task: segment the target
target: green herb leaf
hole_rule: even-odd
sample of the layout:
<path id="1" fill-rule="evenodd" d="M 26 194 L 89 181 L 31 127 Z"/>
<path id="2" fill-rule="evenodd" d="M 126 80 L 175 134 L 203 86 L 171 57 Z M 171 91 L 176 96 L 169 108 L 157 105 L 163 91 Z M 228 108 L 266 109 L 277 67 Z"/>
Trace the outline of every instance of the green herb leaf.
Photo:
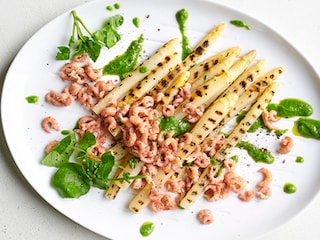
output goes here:
<path id="1" fill-rule="evenodd" d="M 66 198 L 78 198 L 83 195 L 87 193 L 90 189 L 90 182 L 80 165 L 75 163 L 65 163 L 58 168 L 52 179 L 52 185 L 58 192 L 61 197 Z"/>
<path id="2" fill-rule="evenodd" d="M 41 164 L 48 166 L 54 167 L 58 167 L 65 163 L 69 161 L 69 159 L 73 152 L 75 147 L 76 141 L 76 137 L 74 133 L 70 133 L 70 134 L 61 140 L 41 161 Z"/>
<path id="3" fill-rule="evenodd" d="M 245 23 L 241 20 L 230 20 L 230 24 L 234 25 L 234 26 L 246 28 L 248 30 L 250 30 L 250 27 Z"/>
<path id="4" fill-rule="evenodd" d="M 86 151 L 91 147 L 96 144 L 96 139 L 94 135 L 95 134 L 91 134 L 93 133 L 86 131 L 88 132 L 85 132 L 82 138 L 79 142 L 79 148 L 84 150 L 85 151 Z"/>
<path id="5" fill-rule="evenodd" d="M 97 170 L 97 174 L 96 172 L 97 178 L 105 180 L 108 179 L 110 172 L 111 172 L 115 162 L 114 159 L 114 157 L 111 152 L 105 152 L 101 157 L 102 163 Z"/>
<path id="6" fill-rule="evenodd" d="M 58 49 L 58 51 L 56 55 L 56 59 L 59 60 L 68 60 L 70 57 L 70 48 L 65 46 L 59 46 Z"/>

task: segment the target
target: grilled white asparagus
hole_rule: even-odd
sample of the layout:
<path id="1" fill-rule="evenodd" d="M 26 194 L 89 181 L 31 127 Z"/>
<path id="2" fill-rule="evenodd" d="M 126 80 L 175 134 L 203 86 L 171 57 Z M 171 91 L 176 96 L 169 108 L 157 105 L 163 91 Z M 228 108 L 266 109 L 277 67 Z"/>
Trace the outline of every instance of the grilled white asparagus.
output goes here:
<path id="1" fill-rule="evenodd" d="M 190 69 L 190 77 L 188 81 L 192 85 L 191 90 L 192 91 L 197 88 L 206 81 L 214 77 L 222 74 L 228 70 L 234 63 L 236 59 L 241 53 L 241 47 L 233 47 L 227 49 L 212 56 L 208 58 L 197 64 Z"/>
<path id="2" fill-rule="evenodd" d="M 147 95 L 154 96 L 156 96 L 158 93 L 163 92 L 167 89 L 171 82 L 177 77 L 179 73 L 189 70 L 198 60 L 199 59 L 206 54 L 208 50 L 212 47 L 213 43 L 217 41 L 217 40 L 225 29 L 225 24 L 219 24 L 210 31 L 197 45 L 194 49 L 192 53 L 190 54 L 178 65 L 165 77 L 159 82 L 159 84 L 154 87 Z"/>
<path id="3" fill-rule="evenodd" d="M 269 86 L 257 100 L 252 106 L 244 118 L 240 121 L 232 132 L 227 139 L 227 140 L 216 153 L 213 158 L 220 164 L 213 166 L 217 169 L 222 166 L 223 162 L 227 157 L 231 150 L 241 139 L 253 123 L 262 113 L 266 108 L 266 107 L 271 100 L 275 93 L 279 85 L 279 84 L 275 82 Z M 197 182 L 195 182 L 191 188 L 182 199 L 180 202 L 180 206 L 186 209 L 190 208 L 195 201 L 199 198 L 205 186 L 207 181 L 208 175 L 211 165 L 205 168 Z"/>
<path id="4" fill-rule="evenodd" d="M 175 114 L 177 118 L 182 119 L 186 117 L 186 113 L 183 110 L 183 106 L 187 103 L 191 103 L 197 107 L 202 106 L 206 107 L 214 100 L 224 91 L 228 88 L 228 87 L 239 75 L 243 73 L 256 56 L 256 51 L 252 50 L 243 56 L 226 72 L 209 80 L 202 84 L 202 85 L 192 92 L 191 96 L 184 101 L 177 109 Z"/>
<path id="5" fill-rule="evenodd" d="M 92 111 L 98 114 L 109 104 L 110 100 L 116 99 L 117 100 L 122 99 L 127 93 L 131 89 L 140 81 L 145 77 L 153 70 L 159 66 L 163 60 L 174 52 L 178 46 L 180 41 L 178 38 L 173 38 L 167 42 L 162 46 L 153 54 L 147 59 L 142 63 L 132 72 L 124 79 L 111 91 L 92 108 Z M 143 67 L 149 70 L 143 73 L 139 70 Z"/>

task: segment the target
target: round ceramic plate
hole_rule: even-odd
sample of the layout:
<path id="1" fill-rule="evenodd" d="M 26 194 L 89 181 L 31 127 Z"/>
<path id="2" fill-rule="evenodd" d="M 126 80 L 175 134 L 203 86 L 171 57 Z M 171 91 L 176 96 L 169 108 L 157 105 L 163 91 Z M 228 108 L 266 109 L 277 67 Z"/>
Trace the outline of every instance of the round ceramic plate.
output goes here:
<path id="1" fill-rule="evenodd" d="M 63 62 L 54 60 L 58 45 L 65 45 L 68 41 L 72 26 L 71 13 L 67 12 L 46 25 L 31 38 L 20 51 L 9 69 L 3 89 L 1 110 L 4 130 L 8 145 L 15 161 L 22 173 L 38 193 L 51 205 L 74 221 L 95 232 L 111 239 L 142 239 L 138 228 L 146 221 L 154 222 L 156 227 L 149 239 L 165 239 L 175 237 L 183 239 L 202 239 L 206 238 L 229 239 L 252 239 L 272 231 L 295 216 L 314 199 L 318 192 L 320 184 L 319 142 L 295 136 L 295 147 L 289 155 L 279 156 L 276 152 L 275 138 L 263 134 L 256 141 L 258 145 L 269 148 L 276 157 L 275 164 L 269 165 L 255 162 L 244 154 L 240 160 L 238 171 L 252 184 L 261 176 L 256 174 L 259 168 L 266 167 L 273 172 L 272 197 L 265 201 L 255 199 L 249 203 L 240 202 L 236 196 L 231 194 L 226 200 L 210 203 L 200 199 L 188 210 L 167 211 L 155 214 L 146 208 L 141 214 L 133 214 L 127 206 L 133 195 L 131 191 L 121 192 L 113 202 L 104 198 L 104 191 L 93 189 L 86 195 L 78 199 L 62 199 L 50 185 L 50 180 L 55 169 L 40 164 L 46 144 L 53 139 L 62 138 L 60 133 L 47 134 L 41 128 L 40 122 L 45 116 L 52 115 L 57 119 L 63 129 L 72 129 L 77 119 L 87 113 L 76 104 L 62 109 L 51 106 L 44 101 L 45 94 L 52 89 L 59 90 L 63 88 L 65 83 L 60 80 L 58 74 Z M 115 2 L 99 0 L 75 8 L 78 14 L 91 29 L 99 29 L 106 18 L 115 14 L 123 14 L 125 21 L 121 29 L 123 41 L 114 50 L 119 53 L 124 50 L 127 43 L 143 32 L 145 38 L 143 55 L 149 55 L 170 38 L 181 37 L 174 14 L 184 7 L 189 13 L 187 24 L 187 33 L 192 47 L 214 26 L 223 22 L 227 25 L 226 30 L 212 48 L 211 53 L 217 52 L 233 46 L 241 46 L 243 53 L 253 49 L 257 49 L 257 59 L 265 58 L 268 62 L 267 70 L 280 66 L 285 67 L 285 73 L 279 78 L 280 88 L 273 100 L 275 102 L 288 97 L 294 97 L 304 100 L 316 108 L 311 118 L 320 119 L 318 104 L 320 100 L 320 81 L 314 70 L 302 55 L 280 35 L 259 21 L 238 11 L 213 2 L 205 1 L 177 0 L 173 1 L 167 0 L 119 0 L 120 9 L 106 10 L 106 6 L 113 6 Z M 211 209 L 215 217 L 214 223 L 205 226 L 200 224 L 195 216 L 202 207 Z M 285 194 L 282 189 L 285 182 L 293 182 L 297 188 L 296 194 Z M 228 22 L 235 19 L 241 20 L 250 26 L 250 30 L 233 26 Z M 282 120 L 283 127 L 289 129 L 288 135 L 292 136 L 291 128 L 295 119 Z M 28 104 L 25 98 L 31 95 L 39 96 L 39 104 Z M 140 27 L 136 29 L 132 23 L 134 17 L 140 18 Z M 305 161 L 299 164 L 294 161 L 298 155 L 304 157 Z M 252 139 L 256 136 L 246 136 Z"/>

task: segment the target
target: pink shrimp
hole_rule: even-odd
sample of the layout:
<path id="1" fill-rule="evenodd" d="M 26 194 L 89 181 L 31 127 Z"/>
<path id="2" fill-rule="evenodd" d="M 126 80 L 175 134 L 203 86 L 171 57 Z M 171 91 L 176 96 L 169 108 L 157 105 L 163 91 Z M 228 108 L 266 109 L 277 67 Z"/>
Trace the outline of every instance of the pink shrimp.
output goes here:
<path id="1" fill-rule="evenodd" d="M 257 184 L 259 185 L 257 186 L 264 186 L 269 185 L 272 181 L 272 174 L 268 169 L 264 168 L 261 168 L 257 171 L 263 174 L 263 180 Z"/>
<path id="2" fill-rule="evenodd" d="M 183 106 L 182 111 L 186 113 L 187 115 L 187 119 L 190 123 L 194 123 L 198 121 L 203 114 L 204 110 L 204 107 L 202 105 L 198 106 L 198 107 L 191 103 L 188 103 Z"/>
<path id="3" fill-rule="evenodd" d="M 202 209 L 202 211 L 201 209 L 197 215 L 197 219 L 198 218 L 201 224 L 211 224 L 214 220 L 214 218 L 212 214 L 211 210 L 207 209 Z"/>
<path id="4" fill-rule="evenodd" d="M 76 82 L 79 84 L 84 84 L 87 80 L 88 78 L 83 68 L 82 68 L 78 66 L 73 62 L 72 62 L 64 65 L 61 69 L 59 73 L 60 77 L 64 80 L 68 80 L 71 81 Z"/>
<path id="5" fill-rule="evenodd" d="M 175 109 L 176 108 L 172 105 L 163 105 L 162 108 L 162 114 L 166 117 L 168 117 L 174 115 Z"/>
<path id="6" fill-rule="evenodd" d="M 172 102 L 174 106 L 178 106 L 180 104 L 187 98 L 191 96 L 191 85 L 190 83 L 186 83 L 184 87 L 180 88 L 180 89 L 178 93 L 174 98 L 173 102 Z"/>
<path id="7" fill-rule="evenodd" d="M 94 117 L 90 116 L 84 116 L 80 118 L 78 122 L 78 128 L 84 132 L 87 131 L 94 133 L 99 126 L 99 125 Z"/>
<path id="8" fill-rule="evenodd" d="M 132 189 L 139 190 L 143 188 L 144 188 L 145 184 L 146 186 L 146 181 L 145 179 L 137 178 L 139 179 L 135 179 L 132 183 L 131 185 Z"/>
<path id="9" fill-rule="evenodd" d="M 257 187 L 256 190 L 256 195 L 259 199 L 264 200 L 268 199 L 272 194 L 272 191 L 270 187 L 266 186 L 264 187 Z"/>
<path id="10" fill-rule="evenodd" d="M 60 128 L 56 119 L 50 116 L 47 117 L 42 120 L 42 121 L 41 125 L 44 131 L 47 131 L 45 132 L 50 133 L 51 131 L 51 129 L 53 129 L 57 131 L 61 130 L 60 129 Z"/>
<path id="11" fill-rule="evenodd" d="M 200 176 L 199 167 L 197 166 L 189 166 L 191 167 L 187 167 L 186 170 L 187 175 L 193 183 L 194 182 L 198 181 L 198 180 Z"/>
<path id="12" fill-rule="evenodd" d="M 161 92 L 159 93 L 155 96 L 154 101 L 157 103 L 161 102 L 163 97 L 164 97 L 164 94 Z"/>
<path id="13" fill-rule="evenodd" d="M 118 125 L 116 119 L 114 117 L 110 116 L 109 116 L 104 119 L 104 123 L 106 126 L 108 130 L 112 130 L 116 129 Z"/>
<path id="14" fill-rule="evenodd" d="M 286 136 L 281 140 L 280 144 L 280 148 L 278 149 L 278 153 L 283 154 L 287 154 L 292 150 L 294 143 L 292 138 L 288 136 Z"/>
<path id="15" fill-rule="evenodd" d="M 277 118 L 276 113 L 277 115 L 276 111 L 272 110 L 269 112 L 267 111 L 263 112 L 262 117 L 263 122 L 266 127 L 271 130 L 276 130 L 279 128 L 275 126 L 274 127 L 273 122 L 276 122 L 280 120 L 280 118 Z"/>
<path id="16" fill-rule="evenodd" d="M 199 154 L 198 152 L 196 159 L 194 160 L 194 164 L 200 167 L 201 168 L 203 168 L 207 167 L 210 163 L 210 159 L 204 152 L 200 152 Z"/>
<path id="17" fill-rule="evenodd" d="M 154 101 L 153 97 L 149 96 L 145 96 L 145 97 L 138 101 L 137 102 L 136 104 L 139 106 L 145 107 L 146 108 L 150 108 L 154 106 Z"/>
<path id="18" fill-rule="evenodd" d="M 100 98 L 102 98 L 106 93 L 111 91 L 115 86 L 115 83 L 111 80 L 109 80 L 105 82 L 103 81 L 98 81 L 93 85 L 98 88 L 100 94 L 99 95 Z"/>
<path id="19" fill-rule="evenodd" d="M 185 191 L 185 182 L 181 180 L 179 181 L 177 181 L 170 179 L 165 183 L 165 188 L 166 186 L 167 191 L 177 193 L 184 193 Z"/>
<path id="20" fill-rule="evenodd" d="M 225 174 L 224 182 L 228 185 L 227 186 L 231 191 L 235 193 L 239 193 L 243 190 L 245 189 L 247 183 L 245 179 L 235 173 L 235 172 L 232 171 Z"/>
<path id="21" fill-rule="evenodd" d="M 183 137 L 183 142 L 188 145 L 189 144 L 193 141 L 192 140 L 193 137 L 191 133 L 188 132 L 184 134 Z"/>
<path id="22" fill-rule="evenodd" d="M 208 179 L 210 183 L 211 184 L 215 184 L 223 181 L 224 180 L 224 176 L 227 171 L 227 169 L 226 168 L 222 168 L 221 171 L 219 168 L 218 175 L 216 175 L 217 173 L 217 169 L 213 167 L 210 167 L 208 175 Z"/>
<path id="23" fill-rule="evenodd" d="M 102 73 L 100 69 L 94 69 L 92 65 L 93 64 L 88 64 L 84 67 L 84 71 L 89 78 L 93 81 L 97 81 L 102 75 Z"/>
<path id="24" fill-rule="evenodd" d="M 235 161 L 229 158 L 226 158 L 223 163 L 224 167 L 229 171 L 231 171 L 235 170 L 237 165 Z"/>
<path id="25" fill-rule="evenodd" d="M 86 61 L 88 60 L 87 56 L 88 57 L 87 53 L 83 53 L 83 54 L 76 56 L 72 58 L 72 62 L 73 62 L 81 63 Z"/>
<path id="26" fill-rule="evenodd" d="M 117 107 L 113 106 L 108 106 L 104 108 L 100 114 L 102 117 L 115 116 L 118 110 Z"/>
<path id="27" fill-rule="evenodd" d="M 265 168 L 262 168 L 258 170 L 258 171 L 263 174 L 263 180 L 259 182 L 256 186 L 256 196 L 259 198 L 264 200 L 269 198 L 270 197 L 272 192 L 270 187 L 269 186 L 272 180 L 272 175 L 270 171 Z"/>
<path id="28" fill-rule="evenodd" d="M 123 131 L 123 140 L 124 144 L 128 147 L 130 147 L 134 146 L 135 142 L 136 142 L 137 138 L 136 134 L 133 128 L 129 128 L 129 130 L 127 131 Z"/>
<path id="29" fill-rule="evenodd" d="M 50 142 L 49 142 L 46 147 L 45 150 L 46 153 L 48 153 L 60 142 L 58 140 L 54 140 Z"/>
<path id="30" fill-rule="evenodd" d="M 210 202 L 219 200 L 220 199 L 225 199 L 228 195 L 228 189 L 225 183 L 223 182 L 218 182 L 220 183 L 213 184 L 209 184 L 206 186 L 205 187 L 203 191 L 204 191 L 204 198 Z"/>
<path id="31" fill-rule="evenodd" d="M 96 101 L 93 96 L 92 92 L 88 91 L 88 89 L 89 88 L 85 87 L 81 89 L 78 94 L 77 97 L 78 102 L 82 104 L 85 107 L 90 107 L 94 105 Z"/>
<path id="32" fill-rule="evenodd" d="M 59 93 L 53 90 L 46 94 L 45 98 L 47 102 L 55 106 L 57 106 L 62 107 L 71 105 L 71 104 L 73 101 L 74 100 L 72 95 L 65 93 Z"/>
<path id="33" fill-rule="evenodd" d="M 82 85 L 79 84 L 75 82 L 74 81 L 71 85 L 66 87 L 63 92 L 66 93 L 70 94 L 71 95 L 76 98 L 82 88 Z"/>
<path id="34" fill-rule="evenodd" d="M 246 190 L 238 194 L 238 198 L 242 201 L 247 202 L 251 201 L 254 197 L 254 192 L 251 190 Z"/>

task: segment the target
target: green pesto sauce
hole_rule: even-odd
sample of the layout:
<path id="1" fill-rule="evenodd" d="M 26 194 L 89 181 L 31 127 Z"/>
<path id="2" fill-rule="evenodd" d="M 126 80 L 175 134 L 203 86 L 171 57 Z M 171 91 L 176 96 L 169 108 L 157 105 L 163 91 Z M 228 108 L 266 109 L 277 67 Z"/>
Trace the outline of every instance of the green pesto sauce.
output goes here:
<path id="1" fill-rule="evenodd" d="M 295 185 L 291 183 L 288 182 L 284 184 L 283 189 L 284 192 L 290 194 L 297 192 L 295 191 L 297 190 Z"/>
<path id="2" fill-rule="evenodd" d="M 138 17 L 134 17 L 132 20 L 133 23 L 136 28 L 139 28 L 140 26 L 140 19 Z"/>
<path id="3" fill-rule="evenodd" d="M 145 222 L 141 225 L 140 229 L 140 233 L 143 237 L 147 237 L 148 236 L 153 232 L 155 228 L 155 224 L 152 222 Z"/>
<path id="4" fill-rule="evenodd" d="M 304 162 L 304 158 L 301 156 L 297 156 L 296 158 L 296 162 L 299 163 L 303 163 Z"/>
<path id="5" fill-rule="evenodd" d="M 163 117 L 159 118 L 159 127 L 162 132 L 163 130 L 165 135 L 167 133 L 170 131 L 174 131 L 174 137 L 182 134 L 186 132 L 190 129 L 191 125 L 190 123 L 184 120 L 180 120 L 174 117 L 174 116 L 171 116 L 167 117 Z"/>
<path id="6" fill-rule="evenodd" d="M 313 111 L 313 109 L 311 105 L 299 99 L 293 98 L 282 99 L 278 104 L 270 103 L 267 108 L 268 111 L 272 110 L 276 111 L 278 116 L 281 117 L 285 117 L 289 118 L 298 116 L 302 116 L 306 117 L 312 115 Z"/>
<path id="7" fill-rule="evenodd" d="M 187 36 L 186 35 L 186 23 L 188 18 L 188 14 L 187 10 L 183 8 L 176 13 L 176 19 L 178 23 L 180 31 L 182 38 L 182 59 L 185 59 L 192 51 L 192 50 L 189 46 L 189 40 Z"/>
<path id="8" fill-rule="evenodd" d="M 103 67 L 103 74 L 105 75 L 109 74 L 114 75 L 119 75 L 121 79 L 125 78 L 128 72 L 132 71 L 136 66 L 137 65 L 139 56 L 142 49 L 143 35 L 140 35 L 140 37 L 132 42 L 125 52 L 109 62 L 108 64 Z"/>
<path id="9" fill-rule="evenodd" d="M 251 143 L 243 141 L 240 141 L 236 146 L 247 151 L 250 157 L 251 156 L 255 162 L 260 162 L 268 164 L 272 164 L 274 162 L 275 158 L 267 149 L 263 148 L 259 148 L 254 145 Z"/>
<path id="10" fill-rule="evenodd" d="M 106 8 L 108 11 L 112 11 L 113 9 L 114 8 L 110 5 L 109 4 Z"/>
<path id="11" fill-rule="evenodd" d="M 146 66 L 142 66 L 139 68 L 139 72 L 141 73 L 145 73 L 149 70 L 148 69 Z"/>
<path id="12" fill-rule="evenodd" d="M 32 95 L 33 96 L 29 96 L 24 99 L 26 99 L 28 103 L 33 104 L 39 103 L 38 102 L 38 96 Z"/>
<path id="13" fill-rule="evenodd" d="M 115 3 L 114 6 L 115 9 L 120 9 L 121 5 L 119 3 Z"/>
<path id="14" fill-rule="evenodd" d="M 309 118 L 300 118 L 294 122 L 294 126 L 292 132 L 293 130 L 294 135 L 299 136 L 301 136 L 307 138 L 313 138 L 319 140 L 320 140 L 320 121 L 318 120 L 313 119 Z"/>

